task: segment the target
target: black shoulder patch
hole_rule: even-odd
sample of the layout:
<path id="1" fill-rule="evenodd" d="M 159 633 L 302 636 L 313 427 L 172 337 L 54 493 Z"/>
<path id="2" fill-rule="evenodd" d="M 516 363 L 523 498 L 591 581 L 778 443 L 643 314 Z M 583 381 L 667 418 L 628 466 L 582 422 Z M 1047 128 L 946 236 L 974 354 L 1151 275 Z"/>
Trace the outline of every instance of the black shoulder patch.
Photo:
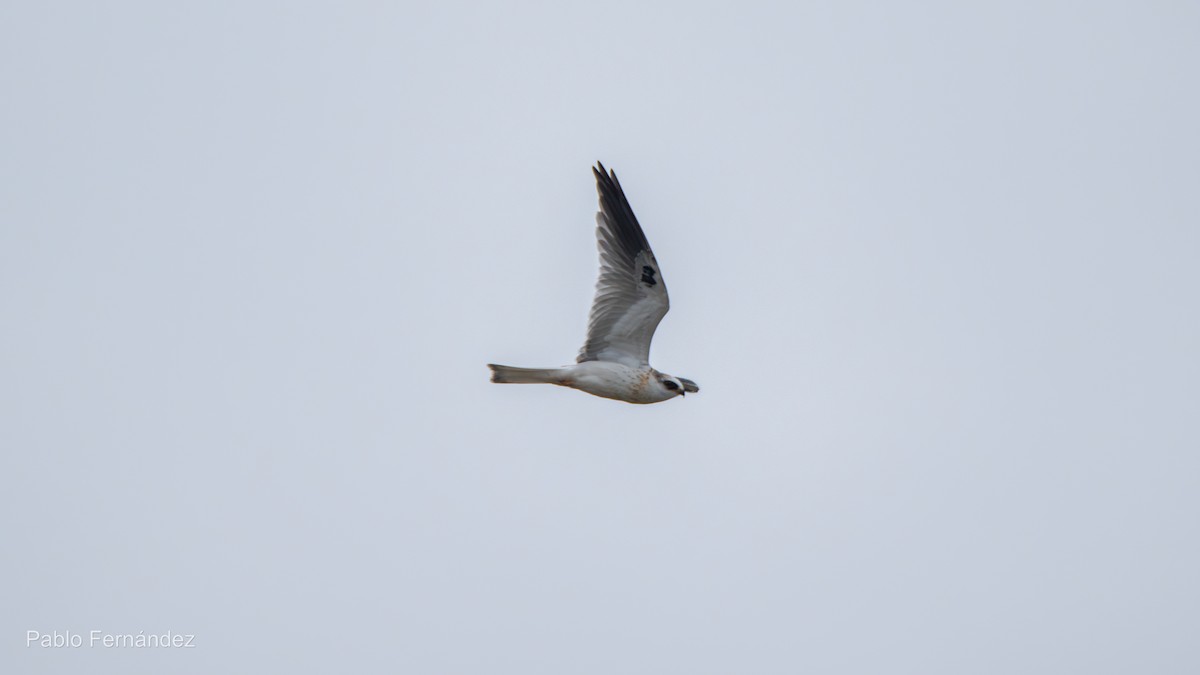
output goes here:
<path id="1" fill-rule="evenodd" d="M 657 283 L 654 277 L 655 277 L 656 271 L 651 266 L 643 266 L 642 271 L 641 281 L 649 286 L 653 286 Z"/>

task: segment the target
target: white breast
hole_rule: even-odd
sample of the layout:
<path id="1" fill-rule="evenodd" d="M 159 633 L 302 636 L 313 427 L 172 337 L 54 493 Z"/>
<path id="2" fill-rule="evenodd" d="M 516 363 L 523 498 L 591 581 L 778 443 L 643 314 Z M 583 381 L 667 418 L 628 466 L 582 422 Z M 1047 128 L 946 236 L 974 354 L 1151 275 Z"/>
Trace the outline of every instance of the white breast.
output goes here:
<path id="1" fill-rule="evenodd" d="M 585 361 L 569 368 L 570 372 L 566 385 L 597 396 L 635 403 L 652 403 L 662 401 L 672 397 L 660 387 L 655 386 L 653 370 L 647 366 L 635 368 L 623 364 L 604 361 Z"/>

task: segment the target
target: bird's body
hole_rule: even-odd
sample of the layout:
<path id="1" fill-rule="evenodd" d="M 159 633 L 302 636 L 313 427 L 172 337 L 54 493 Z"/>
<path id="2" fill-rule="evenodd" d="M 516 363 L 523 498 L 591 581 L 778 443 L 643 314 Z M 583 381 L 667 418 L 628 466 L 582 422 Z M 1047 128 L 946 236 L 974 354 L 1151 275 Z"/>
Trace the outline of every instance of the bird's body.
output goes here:
<path id="1" fill-rule="evenodd" d="M 668 295 L 656 259 L 615 175 L 598 162 L 594 172 L 600 200 L 596 231 L 601 264 L 596 294 L 589 319 L 587 338 L 575 364 L 558 368 L 530 369 L 490 364 L 493 383 L 546 383 L 574 388 L 597 396 L 640 404 L 661 402 L 700 389 L 693 381 L 661 373 L 650 366 L 648 360 L 650 343 L 657 326 L 669 308 Z"/>
<path id="2" fill-rule="evenodd" d="M 661 378 L 668 377 L 648 366 L 632 367 L 620 363 L 603 361 L 587 361 L 558 368 L 536 369 L 518 368 L 488 364 L 493 372 L 492 381 L 498 383 L 548 383 L 577 389 L 600 397 L 642 404 L 661 402 L 677 396 L 680 392 L 663 387 Z"/>

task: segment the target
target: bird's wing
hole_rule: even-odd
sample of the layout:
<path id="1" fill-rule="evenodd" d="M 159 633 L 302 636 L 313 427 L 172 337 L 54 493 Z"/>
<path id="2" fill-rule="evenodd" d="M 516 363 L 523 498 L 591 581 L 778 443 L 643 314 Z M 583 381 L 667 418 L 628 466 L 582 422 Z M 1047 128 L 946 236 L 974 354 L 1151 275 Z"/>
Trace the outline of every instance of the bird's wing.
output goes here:
<path id="1" fill-rule="evenodd" d="M 653 253 L 616 177 L 615 172 L 607 171 L 599 161 L 593 171 L 596 177 L 600 208 L 596 218 L 600 268 L 596 292 L 589 319 L 587 339 L 577 358 L 577 362 L 594 361 L 614 361 L 635 367 L 648 365 L 649 350 L 654 331 L 669 309 L 668 293 Z"/>

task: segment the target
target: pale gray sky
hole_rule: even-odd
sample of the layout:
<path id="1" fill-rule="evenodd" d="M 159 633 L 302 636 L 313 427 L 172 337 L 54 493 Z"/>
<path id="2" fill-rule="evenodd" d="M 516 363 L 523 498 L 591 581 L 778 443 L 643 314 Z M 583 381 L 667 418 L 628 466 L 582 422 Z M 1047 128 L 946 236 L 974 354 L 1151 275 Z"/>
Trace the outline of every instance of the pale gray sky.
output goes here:
<path id="1" fill-rule="evenodd" d="M 0 446 L 0 661 L 10 673 L 398 672 L 427 674 L 1186 673 L 1200 672 L 1200 199 L 1200 5 L 1182 2 L 796 3 L 258 3 L 7 3 L 0 7 Z M 674 305 L 655 338 L 653 364 L 701 383 L 700 395 L 640 408 L 557 388 L 490 385 L 485 362 L 560 366 L 580 347 L 595 276 L 593 161 L 615 167 L 661 263 Z M 192 650 L 26 647 L 26 631 L 195 634 Z"/>

